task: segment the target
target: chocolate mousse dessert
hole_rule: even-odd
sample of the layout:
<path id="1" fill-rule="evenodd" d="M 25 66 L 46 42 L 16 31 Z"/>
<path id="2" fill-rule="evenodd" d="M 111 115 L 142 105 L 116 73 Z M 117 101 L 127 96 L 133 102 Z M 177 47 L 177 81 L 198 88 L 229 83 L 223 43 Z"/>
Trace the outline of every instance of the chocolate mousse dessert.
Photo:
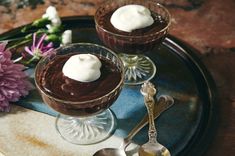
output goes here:
<path id="1" fill-rule="evenodd" d="M 59 112 L 65 114 L 75 116 L 87 116 L 91 114 L 98 113 L 106 109 L 115 101 L 118 96 L 120 90 L 117 91 L 114 96 L 105 96 L 112 92 L 119 86 L 122 81 L 122 72 L 120 68 L 113 62 L 102 56 L 98 55 L 84 54 L 79 54 L 79 52 L 66 55 L 57 55 L 47 63 L 43 69 L 37 69 L 36 75 L 37 83 L 39 87 L 42 91 L 42 96 L 45 102 L 54 109 Z"/>
<path id="2" fill-rule="evenodd" d="M 121 75 L 120 72 L 113 63 L 104 58 L 100 57 L 98 58 L 100 59 L 102 63 L 101 72 L 102 73 L 100 77 L 96 80 L 91 82 L 82 82 L 74 80 L 68 77 L 63 74 L 62 69 L 65 63 L 73 54 L 71 55 L 57 56 L 52 60 L 48 64 L 41 76 L 40 82 L 44 90 L 50 95 L 56 98 L 61 99 L 65 99 L 69 101 L 85 101 L 94 99 L 102 96 L 108 93 L 117 86 L 121 79 Z"/>
<path id="3" fill-rule="evenodd" d="M 154 20 L 153 24 L 144 28 L 136 29 L 130 32 L 128 32 L 122 31 L 114 27 L 110 21 L 111 17 L 115 11 L 115 10 L 109 12 L 102 17 L 101 18 L 99 22 L 100 25 L 107 30 L 116 34 L 125 35 L 134 36 L 149 35 L 155 32 L 158 32 L 165 28 L 167 26 L 167 22 L 163 17 L 156 13 L 152 12 L 151 11 L 151 16 L 152 16 Z"/>
<path id="4" fill-rule="evenodd" d="M 96 28 L 98 34 L 101 40 L 110 48 L 119 53 L 134 54 L 142 54 L 150 50 L 157 45 L 161 43 L 166 36 L 170 22 L 170 17 L 166 13 L 168 11 L 159 6 L 155 7 L 156 6 L 155 2 L 151 1 L 139 1 L 133 1 L 129 4 L 125 4 L 125 1 L 121 2 L 117 2 L 111 1 L 110 4 L 104 5 L 98 9 L 95 16 Z"/>

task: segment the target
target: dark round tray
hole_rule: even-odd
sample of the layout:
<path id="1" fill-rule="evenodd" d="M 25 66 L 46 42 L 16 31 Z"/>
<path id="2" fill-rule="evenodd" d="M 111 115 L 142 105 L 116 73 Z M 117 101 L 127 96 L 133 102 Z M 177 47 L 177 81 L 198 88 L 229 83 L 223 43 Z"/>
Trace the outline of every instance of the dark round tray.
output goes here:
<path id="1" fill-rule="evenodd" d="M 185 43 L 170 35 L 169 34 L 160 47 L 155 49 L 147 55 L 155 62 L 157 69 L 157 73 L 153 80 L 151 80 L 157 87 L 159 91 L 158 95 L 165 94 L 171 95 L 174 98 L 175 102 L 174 106 L 159 117 L 157 121 L 158 136 L 158 140 L 169 148 L 173 156 L 199 156 L 204 153 L 212 139 L 214 133 L 217 113 L 216 98 L 216 88 L 213 80 L 205 67 L 195 55 L 196 50 L 189 46 Z M 143 98 L 139 92 L 140 86 L 125 86 L 120 96 L 116 102 L 111 108 L 117 117 L 118 125 L 115 135 L 123 136 L 127 135 L 122 131 L 128 132 L 138 123 L 146 112 L 145 106 L 143 104 Z M 96 33 L 93 17 L 69 17 L 62 19 L 66 29 L 73 29 L 73 42 L 88 42 L 102 44 Z M 21 101 L 19 104 L 25 107 L 53 115 L 57 114 L 45 105 L 43 105 L 39 95 L 34 90 L 31 95 Z M 8 37 L 20 37 L 26 34 L 19 33 L 20 28 L 18 28 L 0 35 L 0 38 L 8 39 Z M 147 126 L 133 140 L 138 143 L 143 143 L 147 141 Z"/>

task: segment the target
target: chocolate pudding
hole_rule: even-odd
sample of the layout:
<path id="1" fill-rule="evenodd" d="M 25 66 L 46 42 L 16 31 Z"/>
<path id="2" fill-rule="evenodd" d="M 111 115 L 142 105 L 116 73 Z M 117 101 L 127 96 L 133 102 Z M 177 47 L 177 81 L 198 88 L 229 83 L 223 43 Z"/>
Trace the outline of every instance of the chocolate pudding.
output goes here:
<path id="1" fill-rule="evenodd" d="M 137 29 L 131 32 L 127 32 L 116 29 L 111 23 L 110 21 L 111 17 L 114 12 L 115 11 L 110 11 L 102 17 L 100 18 L 99 22 L 100 26 L 104 28 L 108 31 L 117 34 L 122 35 L 133 36 L 137 36 L 148 35 L 152 34 L 156 32 L 158 32 L 165 28 L 167 25 L 167 24 L 166 20 L 162 18 L 159 14 L 152 12 L 151 13 L 152 18 L 153 16 L 154 21 L 155 22 L 151 25 L 145 28 Z"/>
<path id="2" fill-rule="evenodd" d="M 154 19 L 154 23 L 148 27 L 137 29 L 131 32 L 125 32 L 117 29 L 111 24 L 110 19 L 113 13 L 120 7 L 128 4 L 123 4 L 123 5 L 113 1 L 111 5 L 104 5 L 98 9 L 95 15 L 96 28 L 98 35 L 105 45 L 113 50 L 118 53 L 135 54 L 142 54 L 148 52 L 156 46 L 160 44 L 166 36 L 168 29 L 170 21 L 170 17 L 166 12 L 160 5 L 156 6 L 155 2 L 147 1 L 143 1 L 138 5 L 142 5 L 146 7 L 150 10 L 152 18 Z M 131 3 L 135 5 L 135 2 Z"/>
<path id="3" fill-rule="evenodd" d="M 59 55 L 50 60 L 48 64 L 42 70 L 36 74 L 39 87 L 43 92 L 42 96 L 45 102 L 57 111 L 67 115 L 86 116 L 92 114 L 97 113 L 107 108 L 115 101 L 118 96 L 120 90 L 114 93 L 116 96 L 107 97 L 103 99 L 92 101 L 93 100 L 104 96 L 108 94 L 114 90 L 120 83 L 122 79 L 121 74 L 122 71 L 111 61 L 104 57 L 96 55 L 102 63 L 101 69 L 101 76 L 97 80 L 90 82 L 81 82 L 71 79 L 63 75 L 62 69 L 65 63 L 71 56 L 77 54 L 75 53 L 67 55 Z M 72 103 L 66 102 L 62 101 L 69 101 Z M 86 102 L 90 100 L 92 102 Z M 77 101 L 80 104 L 76 104 Z"/>

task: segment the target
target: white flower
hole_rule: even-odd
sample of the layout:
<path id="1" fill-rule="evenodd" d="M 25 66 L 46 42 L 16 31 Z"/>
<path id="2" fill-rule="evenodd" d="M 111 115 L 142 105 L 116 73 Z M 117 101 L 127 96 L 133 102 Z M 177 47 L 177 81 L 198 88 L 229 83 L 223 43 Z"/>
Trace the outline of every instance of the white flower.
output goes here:
<path id="1" fill-rule="evenodd" d="M 49 6 L 46 11 L 46 13 L 41 17 L 44 18 L 48 18 L 51 22 L 52 26 L 60 26 L 61 24 L 61 20 L 55 7 L 51 6 Z"/>
<path id="2" fill-rule="evenodd" d="M 67 30 L 63 32 L 62 37 L 62 45 L 66 45 L 72 43 L 72 31 L 71 30 Z"/>

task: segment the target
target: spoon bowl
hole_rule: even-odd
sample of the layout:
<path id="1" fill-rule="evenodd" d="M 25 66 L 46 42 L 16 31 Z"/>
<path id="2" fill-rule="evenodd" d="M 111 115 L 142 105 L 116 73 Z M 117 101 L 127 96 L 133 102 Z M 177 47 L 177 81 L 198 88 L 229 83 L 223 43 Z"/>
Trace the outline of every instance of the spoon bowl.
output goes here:
<path id="1" fill-rule="evenodd" d="M 102 149 L 96 152 L 93 156 L 126 156 L 126 154 L 124 150 L 125 149 L 113 148 L 105 148 L 103 149 Z"/>
<path id="2" fill-rule="evenodd" d="M 159 143 L 158 142 L 154 143 L 149 143 L 149 142 L 143 145 L 139 148 L 139 155 L 142 156 L 171 156 L 171 155 L 168 149 Z"/>

